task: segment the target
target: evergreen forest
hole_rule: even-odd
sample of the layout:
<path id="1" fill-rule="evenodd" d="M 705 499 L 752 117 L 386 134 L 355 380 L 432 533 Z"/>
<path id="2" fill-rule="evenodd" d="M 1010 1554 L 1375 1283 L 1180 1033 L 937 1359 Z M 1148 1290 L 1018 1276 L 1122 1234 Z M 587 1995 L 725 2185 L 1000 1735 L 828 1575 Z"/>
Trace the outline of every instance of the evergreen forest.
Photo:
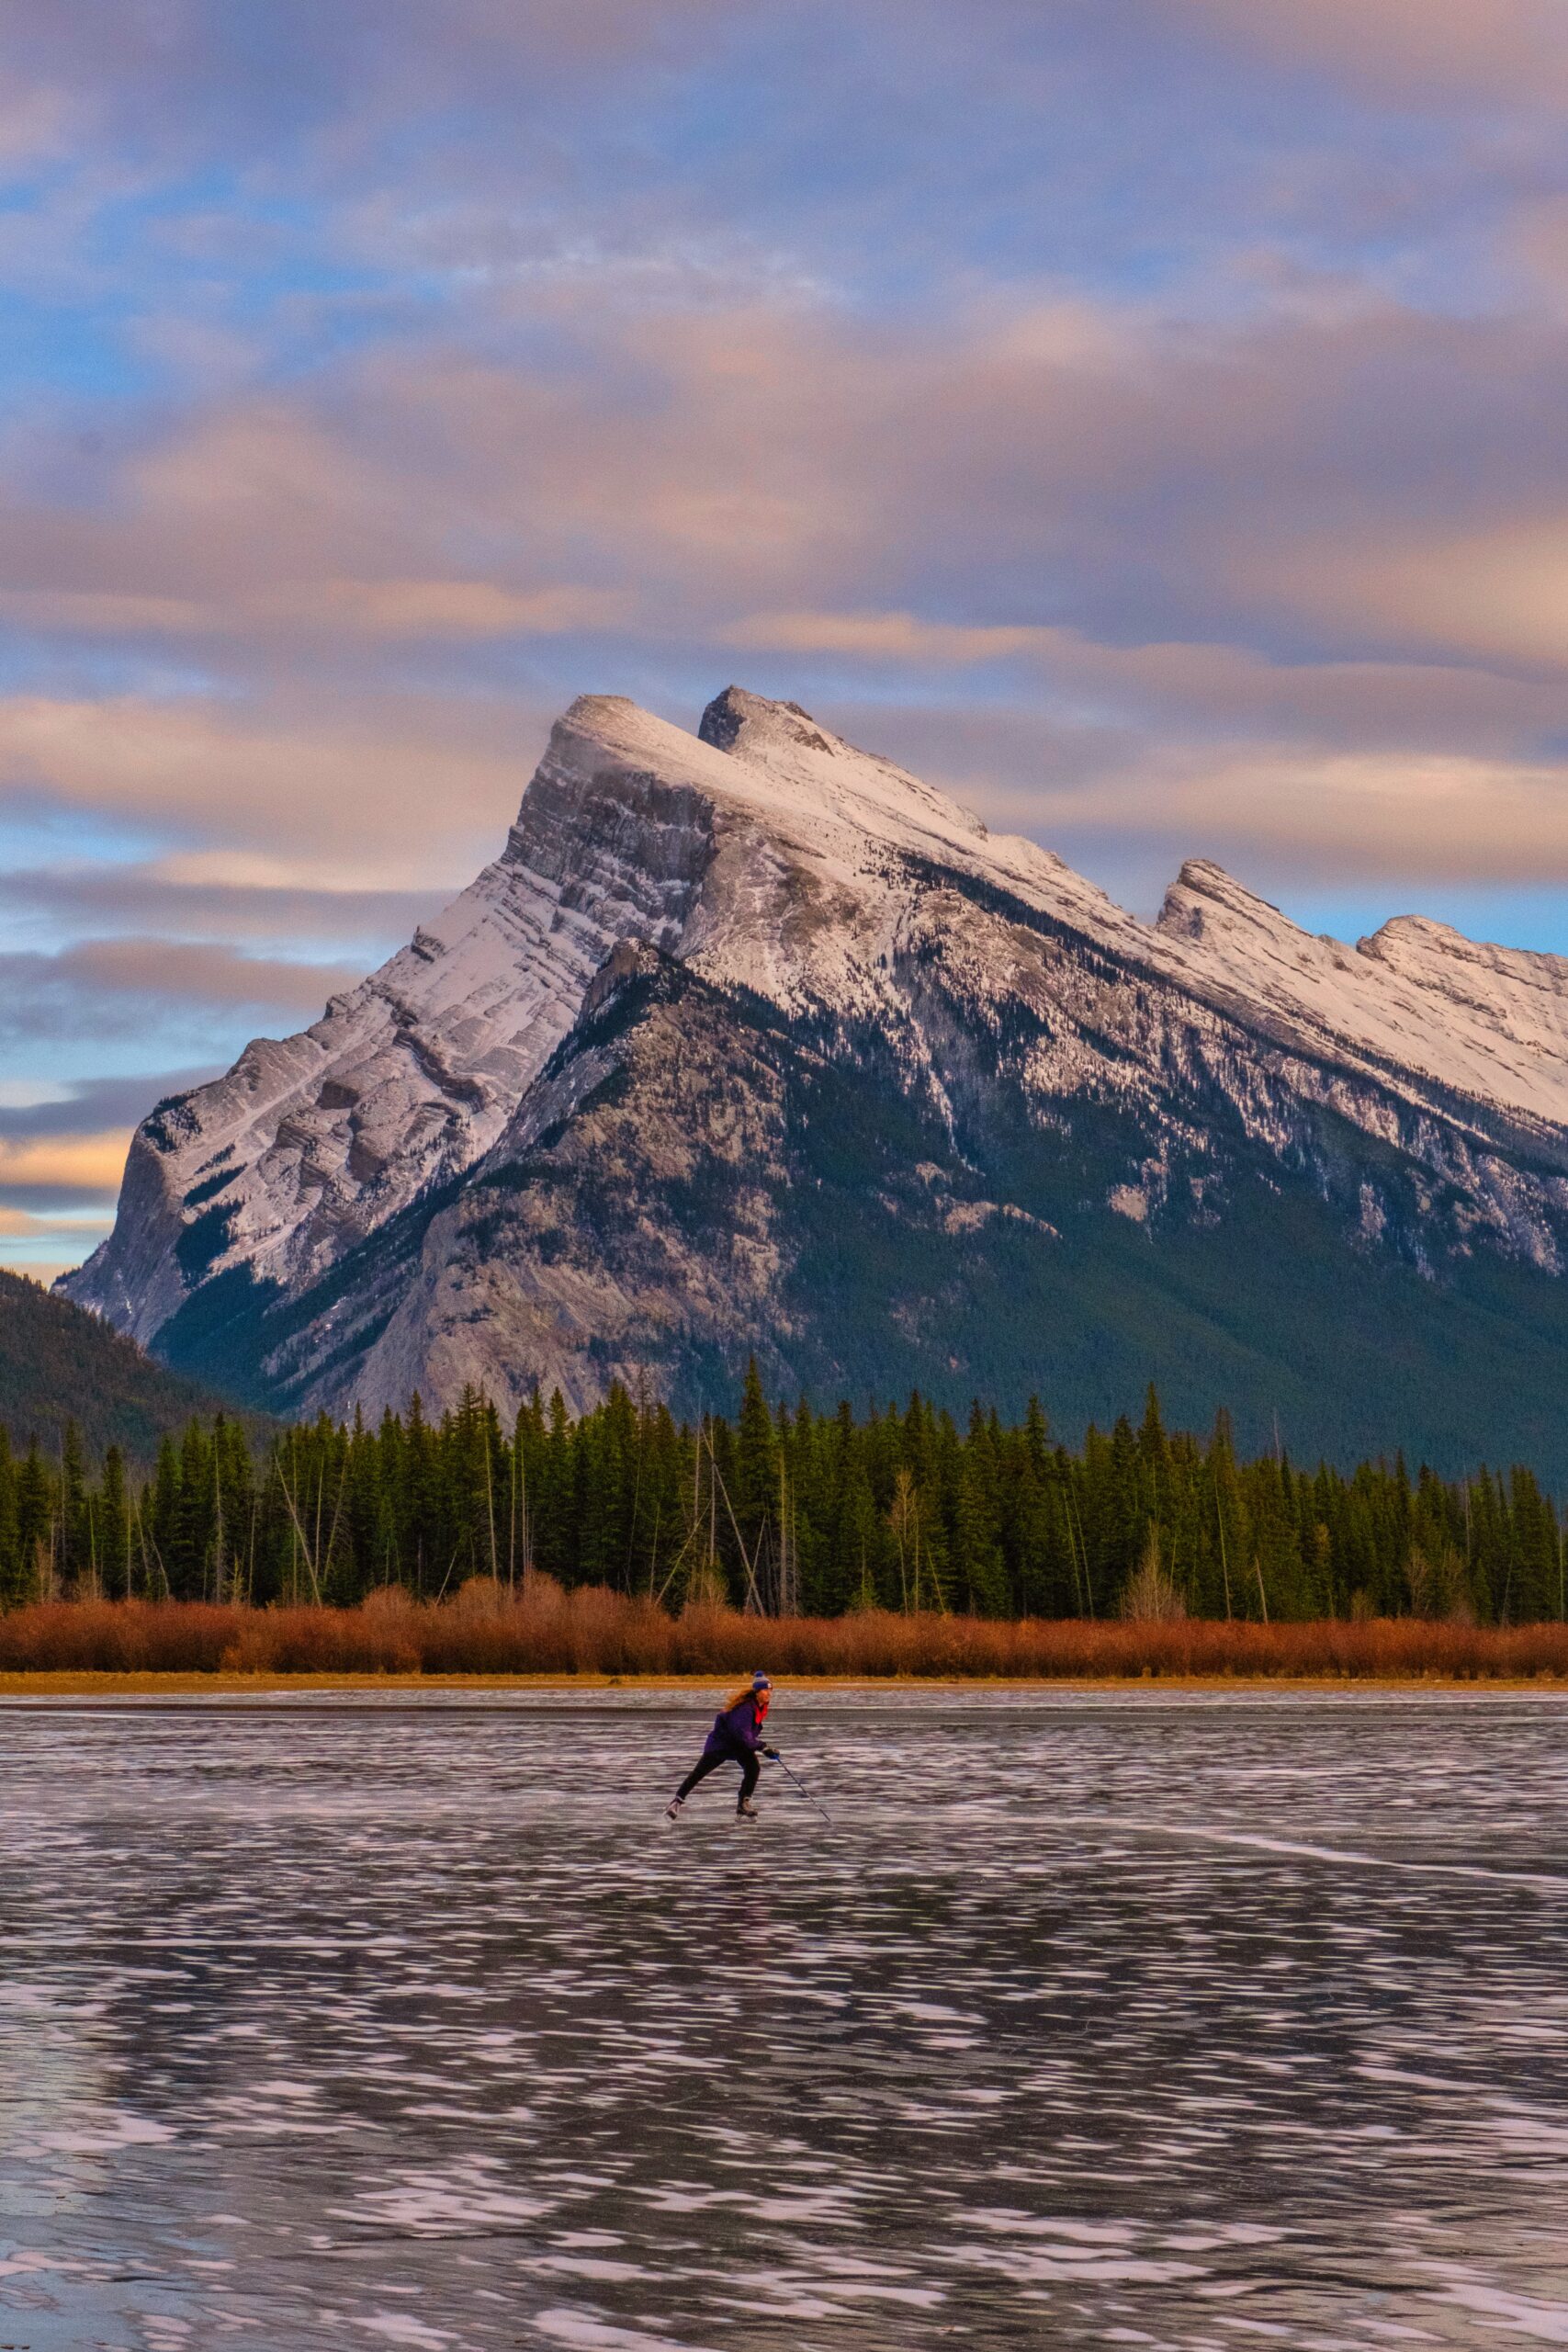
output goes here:
<path id="1" fill-rule="evenodd" d="M 85 1597 L 350 1604 L 388 1585 L 439 1600 L 476 1576 L 515 1586 L 534 1573 L 680 1606 L 705 1600 L 777 1615 L 832 1616 L 861 1608 L 1058 1619 L 1170 1614 L 1267 1621 L 1408 1615 L 1517 1625 L 1564 1617 L 1564 1521 L 1525 1465 L 1447 1481 L 1396 1456 L 1340 1469 L 1298 1466 L 1282 1449 L 1240 1460 L 1224 1414 L 1205 1437 L 1168 1430 L 1152 1388 L 1140 1420 L 1091 1429 L 1076 1450 L 1056 1442 L 1037 1402 L 1012 1424 L 976 1404 L 964 1426 L 919 1396 L 863 1415 L 768 1401 L 753 1366 L 735 1413 L 679 1424 L 664 1406 L 615 1388 L 604 1404 L 573 1419 L 558 1397 L 532 1399 L 509 1428 L 478 1394 L 434 1423 L 418 1403 L 372 1427 L 327 1419 L 258 1436 L 233 1418 L 194 1419 L 163 1442 L 150 1476 L 134 1476 L 118 1445 L 92 1466 L 73 1423 L 51 1448 L 15 1450 L 0 1430 L 0 1605 Z"/>

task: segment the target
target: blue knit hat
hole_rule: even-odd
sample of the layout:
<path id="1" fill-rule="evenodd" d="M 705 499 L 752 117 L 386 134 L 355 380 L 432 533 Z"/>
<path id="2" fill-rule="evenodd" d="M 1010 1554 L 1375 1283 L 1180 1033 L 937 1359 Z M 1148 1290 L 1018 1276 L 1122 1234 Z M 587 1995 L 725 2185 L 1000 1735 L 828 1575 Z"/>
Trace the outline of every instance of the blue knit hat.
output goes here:
<path id="1" fill-rule="evenodd" d="M 772 1679 L 765 1673 L 759 1671 L 751 1678 L 751 1687 L 754 1692 L 773 1689 Z"/>

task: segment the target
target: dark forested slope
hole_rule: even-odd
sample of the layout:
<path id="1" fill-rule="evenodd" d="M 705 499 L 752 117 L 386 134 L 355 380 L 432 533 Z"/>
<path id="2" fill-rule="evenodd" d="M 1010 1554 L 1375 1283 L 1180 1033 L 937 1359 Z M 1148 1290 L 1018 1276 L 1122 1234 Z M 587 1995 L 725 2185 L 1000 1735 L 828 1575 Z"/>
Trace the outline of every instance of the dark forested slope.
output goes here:
<path id="1" fill-rule="evenodd" d="M 117 1443 L 136 1462 L 152 1460 L 163 1433 L 181 1428 L 194 1413 L 209 1414 L 221 1401 L 209 1390 L 156 1363 L 105 1321 L 17 1275 L 0 1271 L 0 1422 L 21 1447 L 35 1437 L 47 1446 L 67 1421 L 74 1419 L 89 1454 Z"/>

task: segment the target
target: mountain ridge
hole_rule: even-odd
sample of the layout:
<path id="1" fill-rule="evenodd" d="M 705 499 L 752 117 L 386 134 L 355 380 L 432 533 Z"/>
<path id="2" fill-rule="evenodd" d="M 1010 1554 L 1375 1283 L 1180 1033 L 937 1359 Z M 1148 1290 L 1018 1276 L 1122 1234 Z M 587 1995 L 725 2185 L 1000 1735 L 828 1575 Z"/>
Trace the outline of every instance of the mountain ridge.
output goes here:
<path id="1" fill-rule="evenodd" d="M 762 1354 L 775 1380 L 962 1386 L 1004 1369 L 976 1301 L 1013 1348 L 1012 1385 L 1059 1386 L 1073 1412 L 1137 1389 L 1163 1314 L 1188 1332 L 1193 1406 L 1247 1364 L 1256 1382 L 1305 1334 L 1331 1380 L 1337 1293 L 1351 1268 L 1394 1281 L 1393 1317 L 1426 1365 L 1464 1329 L 1496 1385 L 1493 1291 L 1517 1279 L 1546 1286 L 1514 1314 L 1537 1382 L 1568 1351 L 1568 961 L 1476 944 L 1417 916 L 1352 945 L 1312 936 L 1205 859 L 1184 863 L 1153 926 L 1139 922 L 1044 848 L 987 829 L 944 795 L 787 705 L 727 688 L 691 735 L 619 696 L 581 696 L 558 722 L 500 856 L 407 946 L 292 1040 L 255 1042 L 216 1084 L 158 1108 L 134 1140 L 115 1234 L 62 1287 L 205 1378 L 240 1379 L 255 1402 L 302 1409 L 449 1400 L 472 1380 L 511 1403 L 542 1379 L 581 1406 L 616 1377 L 646 1377 L 685 1403 Z M 1464 1385 L 1443 1374 L 1445 1444 L 1459 1441 Z M 1247 1303 L 1242 1357 L 1224 1332 L 1224 1283 Z"/>

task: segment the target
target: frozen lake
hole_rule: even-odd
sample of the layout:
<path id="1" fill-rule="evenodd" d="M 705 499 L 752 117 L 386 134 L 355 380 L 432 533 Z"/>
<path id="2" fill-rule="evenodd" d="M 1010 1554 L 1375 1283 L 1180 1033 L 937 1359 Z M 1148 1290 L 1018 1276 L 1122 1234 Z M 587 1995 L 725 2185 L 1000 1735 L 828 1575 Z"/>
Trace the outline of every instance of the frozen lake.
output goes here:
<path id="1" fill-rule="evenodd" d="M 894 2352 L 939 2345 L 1341 2347 L 1568 2344 L 1568 1704 L 1538 1697 L 795 1696 L 783 1691 L 774 1736 L 831 1804 L 831 1829 L 766 1774 L 759 1826 L 736 1826 L 728 1776 L 701 1790 L 674 1830 L 660 1807 L 701 1740 L 705 1702 L 674 1693 L 7 1708 L 0 1936 L 0 2347 L 204 2347 L 571 2346 L 599 2352 Z"/>

